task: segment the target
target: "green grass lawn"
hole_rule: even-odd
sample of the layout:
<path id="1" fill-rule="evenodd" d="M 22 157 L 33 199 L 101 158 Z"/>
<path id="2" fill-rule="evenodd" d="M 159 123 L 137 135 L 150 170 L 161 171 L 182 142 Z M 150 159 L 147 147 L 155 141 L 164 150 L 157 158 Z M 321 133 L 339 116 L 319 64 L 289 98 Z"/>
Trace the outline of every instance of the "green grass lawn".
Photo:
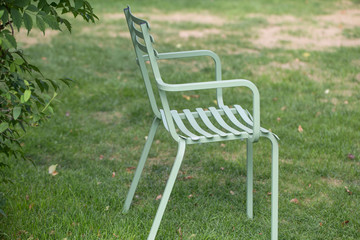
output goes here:
<path id="1" fill-rule="evenodd" d="M 150 20 L 157 50 L 161 52 L 200 49 L 210 49 L 218 53 L 222 61 L 224 79 L 244 78 L 253 81 L 259 88 L 261 99 L 261 124 L 280 136 L 280 172 L 279 239 L 360 239 L 360 40 L 359 35 L 360 1 L 305 1 L 279 0 L 236 1 L 159 1 L 130 2 L 133 13 Z M 64 87 L 57 100 L 54 117 L 42 126 L 29 130 L 22 140 L 28 156 L 35 162 L 35 166 L 29 162 L 10 160 L 9 177 L 13 179 L 13 184 L 0 184 L 0 191 L 5 193 L 7 200 L 4 210 L 7 214 L 6 218 L 0 216 L 0 239 L 145 239 L 149 231 L 159 202 L 156 197 L 162 193 L 176 153 L 176 144 L 163 128 L 158 132 L 129 214 L 120 213 L 153 117 L 138 68 L 122 10 L 127 5 L 122 1 L 108 1 L 91 1 L 100 19 L 95 25 L 73 20 L 73 35 L 65 32 L 56 35 L 49 30 L 46 38 L 34 32 L 28 37 L 24 34 L 19 35 L 26 54 L 50 78 L 70 77 L 75 81 L 70 88 Z M 158 233 L 158 239 L 270 239 L 270 143 L 263 138 L 254 147 L 254 220 L 246 218 L 246 143 L 237 141 L 187 147 L 185 158 Z M 174 83 L 214 79 L 212 62 L 205 58 L 188 60 L 161 62 L 163 80 Z M 181 94 L 196 95 L 200 92 L 188 92 L 170 96 L 173 106 L 180 108 L 199 105 L 214 106 L 215 92 L 206 92 L 198 98 L 184 99 Z M 251 108 L 251 94 L 242 88 L 226 90 L 226 101 L 230 104 L 240 103 L 243 107 Z M 56 176 L 48 175 L 48 167 L 58 163 Z"/>

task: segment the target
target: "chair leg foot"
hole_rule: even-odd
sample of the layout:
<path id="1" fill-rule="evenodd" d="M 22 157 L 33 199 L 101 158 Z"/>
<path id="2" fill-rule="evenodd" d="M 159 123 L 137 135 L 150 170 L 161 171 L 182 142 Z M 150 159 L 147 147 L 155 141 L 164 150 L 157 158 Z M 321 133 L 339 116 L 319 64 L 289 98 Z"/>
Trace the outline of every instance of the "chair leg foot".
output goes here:
<path id="1" fill-rule="evenodd" d="M 173 187 L 178 173 L 182 162 L 185 150 L 186 143 L 184 141 L 180 141 L 179 144 L 177 155 L 176 157 L 171 171 L 162 197 L 155 217 L 148 237 L 147 239 L 150 240 L 156 239 L 155 238 L 162 218 L 166 207 Z"/>
<path id="2" fill-rule="evenodd" d="M 274 136 L 270 139 L 272 143 L 272 181 L 271 185 L 272 189 L 271 202 L 271 240 L 277 240 L 278 238 L 278 196 L 279 194 L 278 185 L 279 169 L 278 164 L 279 150 L 277 141 Z"/>
<path id="3" fill-rule="evenodd" d="M 140 178 L 142 172 L 146 161 L 156 132 L 160 122 L 160 119 L 156 118 L 155 118 L 152 124 L 143 150 L 136 171 L 126 198 L 122 213 L 126 213 L 129 209 L 131 204 Z"/>
<path id="4" fill-rule="evenodd" d="M 247 143 L 247 177 L 246 181 L 247 189 L 247 214 L 248 218 L 252 219 L 253 217 L 253 144 L 248 138 Z"/>

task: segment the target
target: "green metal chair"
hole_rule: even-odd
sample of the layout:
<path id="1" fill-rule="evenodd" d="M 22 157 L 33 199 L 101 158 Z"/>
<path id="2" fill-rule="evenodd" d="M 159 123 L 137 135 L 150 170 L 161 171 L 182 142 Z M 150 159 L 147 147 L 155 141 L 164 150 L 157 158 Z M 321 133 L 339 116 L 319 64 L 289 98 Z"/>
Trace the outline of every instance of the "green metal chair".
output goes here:
<path id="1" fill-rule="evenodd" d="M 234 140 L 247 140 L 247 214 L 249 218 L 253 218 L 253 143 L 258 141 L 259 137 L 266 137 L 272 142 L 272 170 L 271 183 L 272 190 L 271 199 L 271 239 L 275 240 L 278 236 L 278 149 L 277 136 L 269 131 L 260 127 L 260 102 L 258 89 L 252 82 L 243 79 L 229 80 L 221 80 L 221 65 L 219 57 L 213 52 L 208 50 L 203 50 L 163 53 L 158 53 L 153 47 L 154 39 L 149 33 L 150 27 L 148 22 L 133 16 L 128 6 L 124 10 L 133 45 L 135 50 L 137 60 L 146 88 L 152 110 L 155 115 L 129 191 L 123 209 L 124 213 L 128 211 L 130 206 L 157 129 L 161 121 L 172 137 L 178 144 L 178 151 L 164 191 L 147 240 L 155 238 L 184 156 L 186 144 L 195 144 Z M 206 56 L 213 58 L 215 65 L 216 81 L 175 84 L 166 83 L 162 80 L 157 61 L 166 59 L 184 58 Z M 218 108 L 212 107 L 205 108 L 196 106 L 196 112 L 185 109 L 180 112 L 170 107 L 167 98 L 167 92 L 178 92 L 205 89 L 216 89 Z M 253 115 L 239 105 L 228 106 L 224 104 L 222 92 L 222 88 L 230 87 L 245 87 L 251 89 L 253 96 Z M 161 103 L 161 108 L 157 104 L 146 66 L 146 61 L 150 61 Z M 221 128 L 215 126 L 211 121 L 216 121 Z"/>

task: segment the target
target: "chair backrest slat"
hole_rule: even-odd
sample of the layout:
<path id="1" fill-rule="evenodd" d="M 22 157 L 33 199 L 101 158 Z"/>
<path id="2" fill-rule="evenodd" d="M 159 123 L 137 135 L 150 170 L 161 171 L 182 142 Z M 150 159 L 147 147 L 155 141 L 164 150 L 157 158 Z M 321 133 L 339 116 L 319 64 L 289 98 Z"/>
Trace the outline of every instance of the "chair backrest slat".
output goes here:
<path id="1" fill-rule="evenodd" d="M 144 58 L 144 54 L 149 54 L 148 47 L 146 46 L 144 33 L 143 32 L 143 25 L 148 29 L 150 28 L 148 22 L 132 15 L 129 7 L 124 9 L 125 15 L 131 37 L 132 43 L 133 43 L 137 60 L 143 78 L 152 109 L 154 113 L 157 117 L 161 118 L 161 115 L 155 99 L 156 99 L 152 87 L 151 81 L 149 77 L 148 71 L 146 67 L 146 62 Z M 160 74 L 157 64 L 154 65 L 152 62 L 153 73 Z M 157 51 L 153 48 L 152 54 L 153 58 L 158 55 Z M 152 43 L 154 42 L 154 38 L 149 34 L 150 42 Z"/>

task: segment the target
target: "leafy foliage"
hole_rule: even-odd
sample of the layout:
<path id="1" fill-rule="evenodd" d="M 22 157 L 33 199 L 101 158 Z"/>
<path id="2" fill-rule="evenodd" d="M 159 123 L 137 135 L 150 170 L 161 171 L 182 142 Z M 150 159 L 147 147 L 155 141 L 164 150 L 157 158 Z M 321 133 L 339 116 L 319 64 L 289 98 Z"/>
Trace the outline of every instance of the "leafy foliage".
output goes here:
<path id="1" fill-rule="evenodd" d="M 27 61 L 22 50 L 17 48 L 16 31 L 23 27 L 29 32 L 36 26 L 39 29 L 45 34 L 46 27 L 61 31 L 62 25 L 71 33 L 71 24 L 67 19 L 61 16 L 70 12 L 74 17 L 81 16 L 86 22 L 94 22 L 97 17 L 93 12 L 91 5 L 86 1 L 80 0 L 0 0 L 0 181 L 7 181 L 4 170 L 7 166 L 1 160 L 4 156 L 8 157 L 25 158 L 20 141 L 21 133 L 25 132 L 27 127 L 32 126 L 36 126 L 48 118 L 53 112 L 51 104 L 56 95 L 59 90 L 59 82 L 61 81 L 68 85 L 71 80 L 67 79 L 52 80 L 45 77 L 38 68 Z"/>

